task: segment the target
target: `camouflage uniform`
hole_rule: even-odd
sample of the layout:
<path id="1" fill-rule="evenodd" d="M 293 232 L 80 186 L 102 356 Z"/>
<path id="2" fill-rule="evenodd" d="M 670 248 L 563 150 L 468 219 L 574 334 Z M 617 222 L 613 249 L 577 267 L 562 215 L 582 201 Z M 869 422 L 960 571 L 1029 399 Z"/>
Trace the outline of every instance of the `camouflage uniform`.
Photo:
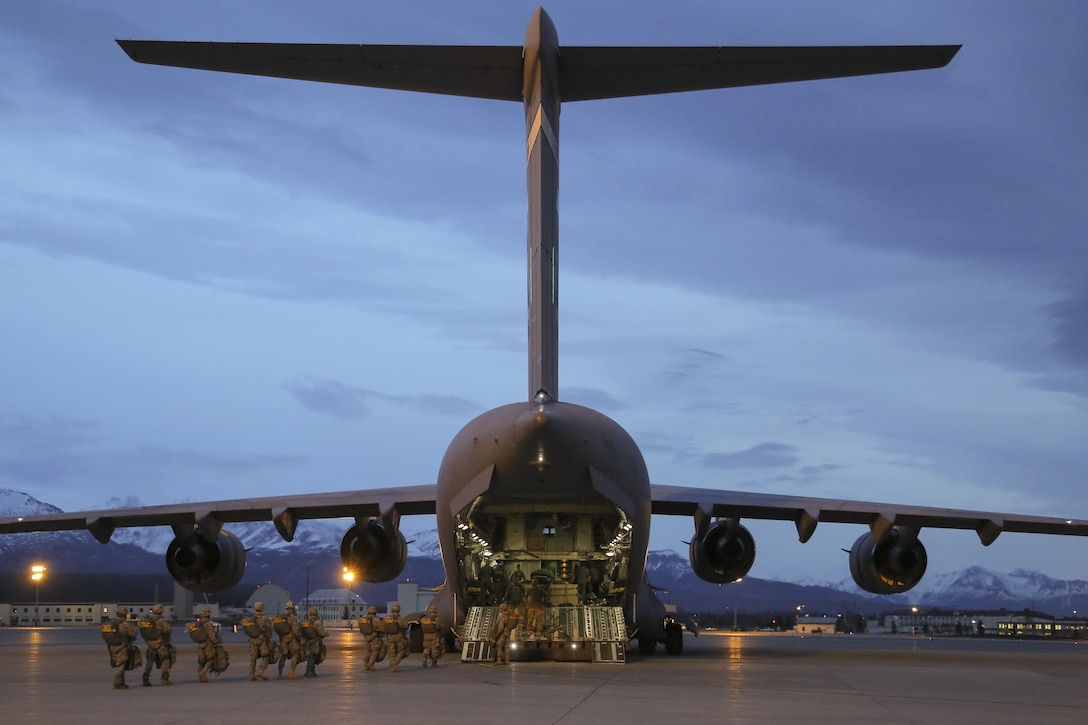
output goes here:
<path id="1" fill-rule="evenodd" d="M 211 612 L 209 608 L 204 607 L 195 625 L 189 631 L 199 630 L 203 632 L 203 640 L 198 643 L 197 657 L 198 661 L 198 681 L 202 683 L 208 683 L 207 673 L 217 668 L 217 650 L 221 649 L 221 639 L 217 628 L 211 620 Z"/>
<path id="2" fill-rule="evenodd" d="M 155 604 L 148 619 L 139 623 L 139 631 L 147 643 L 145 656 L 146 660 L 142 679 L 144 687 L 151 686 L 150 676 L 152 670 L 156 665 L 160 668 L 162 685 L 171 686 L 169 675 L 171 666 L 176 660 L 176 651 L 171 641 L 172 626 L 163 617 L 163 608 L 161 604 Z"/>
<path id="3" fill-rule="evenodd" d="M 113 683 L 113 689 L 128 689 L 124 681 L 124 674 L 126 670 L 136 669 L 142 662 L 139 648 L 133 644 L 136 637 L 136 625 L 128 620 L 128 609 L 123 606 L 118 606 L 116 610 L 116 619 L 108 625 L 102 627 L 103 635 L 107 640 L 111 663 L 114 672 Z M 107 630 L 112 634 L 107 636 Z"/>
<path id="4" fill-rule="evenodd" d="M 367 614 L 358 620 L 359 631 L 364 637 L 364 669 L 370 671 L 375 669 L 375 663 L 381 658 L 381 652 L 384 644 L 382 635 L 384 631 L 381 619 L 376 616 L 376 607 L 370 606 Z"/>
<path id="5" fill-rule="evenodd" d="M 250 681 L 267 679 L 264 673 L 269 663 L 269 658 L 272 654 L 274 644 L 271 637 L 272 631 L 272 623 L 264 613 L 264 606 L 262 602 L 254 602 L 254 617 L 243 621 L 243 629 L 249 638 L 250 665 L 249 674 Z"/>
<path id="6" fill-rule="evenodd" d="M 426 612 L 420 620 L 420 625 L 423 635 L 423 667 L 438 666 L 438 661 L 444 651 L 443 641 L 441 635 L 441 623 L 438 617 L 436 605 L 428 605 Z"/>
<path id="7" fill-rule="evenodd" d="M 525 596 L 527 607 L 527 615 L 526 628 L 532 636 L 538 636 L 542 633 L 543 619 L 543 614 L 546 592 L 544 588 L 535 577 Z"/>
<path id="8" fill-rule="evenodd" d="M 308 618 L 303 624 L 300 629 L 303 635 L 304 644 L 307 654 L 307 664 L 305 677 L 316 677 L 316 665 L 321 663 L 325 657 L 325 646 L 322 640 L 327 636 L 317 609 L 312 607 L 308 610 Z"/>
<path id="9" fill-rule="evenodd" d="M 394 604 L 390 613 L 382 619 L 382 626 L 388 642 L 391 671 L 398 672 L 398 663 L 407 656 L 407 645 L 405 637 L 405 633 L 408 627 L 408 623 L 400 614 L 401 608 L 399 604 Z"/>
<path id="10" fill-rule="evenodd" d="M 496 663 L 501 664 L 510 664 L 507 646 L 520 622 L 520 616 L 514 608 L 508 608 L 506 604 L 501 604 L 499 608 L 499 617 L 492 635 L 491 640 L 495 645 L 496 651 Z"/>
<path id="11" fill-rule="evenodd" d="M 302 657 L 302 652 L 298 620 L 296 615 L 294 602 L 287 602 L 284 618 L 277 618 L 284 626 L 277 626 L 276 631 L 280 638 L 281 654 L 278 664 L 278 678 L 282 678 L 285 663 L 290 659 L 290 666 L 288 674 L 289 679 L 295 679 L 295 670 Z"/>

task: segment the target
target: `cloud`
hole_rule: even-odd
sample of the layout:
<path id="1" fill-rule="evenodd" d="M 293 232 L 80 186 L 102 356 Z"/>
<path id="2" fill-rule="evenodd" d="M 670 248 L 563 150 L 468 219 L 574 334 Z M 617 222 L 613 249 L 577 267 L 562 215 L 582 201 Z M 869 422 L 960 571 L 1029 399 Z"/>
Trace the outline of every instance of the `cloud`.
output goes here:
<path id="1" fill-rule="evenodd" d="M 1069 365 L 1081 368 L 1088 368 L 1088 294 L 1081 296 L 1067 299 L 1049 306 L 1046 311 L 1052 323 L 1055 337 L 1053 347 L 1058 356 Z"/>
<path id="2" fill-rule="evenodd" d="M 464 398 L 449 395 L 425 394 L 410 396 L 398 396 L 349 385 L 336 380 L 303 379 L 285 383 L 284 387 L 292 397 L 309 410 L 345 420 L 359 420 L 372 414 L 376 403 L 407 406 L 421 412 L 455 416 L 462 416 L 479 411 L 478 405 Z"/>
<path id="3" fill-rule="evenodd" d="M 744 450 L 731 453 L 709 453 L 701 456 L 701 464 L 714 469 L 753 469 L 780 468 L 794 466 L 798 464 L 800 460 L 797 447 L 786 444 L 769 442 L 756 445 Z"/>

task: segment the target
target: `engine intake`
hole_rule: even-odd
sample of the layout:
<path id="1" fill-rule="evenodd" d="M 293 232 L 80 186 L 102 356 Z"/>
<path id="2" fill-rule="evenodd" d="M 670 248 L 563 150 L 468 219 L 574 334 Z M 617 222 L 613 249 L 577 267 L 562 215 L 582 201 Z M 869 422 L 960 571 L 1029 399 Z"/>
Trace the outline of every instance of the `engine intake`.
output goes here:
<path id="1" fill-rule="evenodd" d="M 693 571 L 704 581 L 721 584 L 732 582 L 746 575 L 754 563 L 756 552 L 754 539 L 748 530 L 733 519 L 721 519 L 705 525 L 705 532 L 697 531 L 689 546 L 689 557 Z"/>
<path id="2" fill-rule="evenodd" d="M 238 537 L 222 529 L 214 542 L 195 529 L 188 533 L 176 536 L 168 547 L 166 554 L 166 566 L 171 576 L 184 588 L 196 592 L 215 592 L 231 588 L 238 584 L 245 570 L 246 559 L 244 546 Z"/>
<path id="3" fill-rule="evenodd" d="M 928 560 L 925 548 L 917 537 L 917 532 L 895 527 L 883 543 L 877 544 L 871 532 L 865 533 L 856 540 L 849 553 L 849 560 L 851 575 L 858 586 L 868 592 L 876 594 L 896 594 L 908 591 L 920 581 L 925 572 Z"/>
<path id="4" fill-rule="evenodd" d="M 403 571 L 407 558 L 407 543 L 398 528 L 387 525 L 375 518 L 363 523 L 357 523 L 347 530 L 341 544 L 341 557 L 344 566 L 365 582 L 374 583 L 390 581 L 396 577 Z"/>

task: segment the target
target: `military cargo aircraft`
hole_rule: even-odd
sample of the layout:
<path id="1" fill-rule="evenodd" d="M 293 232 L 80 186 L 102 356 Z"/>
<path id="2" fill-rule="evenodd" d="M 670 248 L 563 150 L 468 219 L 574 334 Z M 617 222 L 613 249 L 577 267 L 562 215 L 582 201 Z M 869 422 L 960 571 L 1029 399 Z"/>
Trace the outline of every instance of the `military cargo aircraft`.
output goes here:
<path id="1" fill-rule="evenodd" d="M 920 581 L 928 562 L 919 532 L 925 527 L 973 530 L 985 546 L 1005 531 L 1088 536 L 1087 521 L 652 484 L 638 445 L 619 424 L 593 409 L 561 401 L 558 382 L 558 214 L 559 124 L 561 103 L 938 68 L 948 65 L 960 46 L 750 47 L 562 47 L 550 17 L 539 8 L 529 23 L 523 46 L 345 45 L 142 41 L 117 41 L 134 61 L 151 64 L 519 102 L 525 113 L 528 199 L 528 398 L 488 411 L 469 422 L 449 444 L 434 484 L 83 512 L 0 519 L 0 533 L 84 529 L 105 544 L 118 527 L 171 526 L 175 536 L 166 553 L 166 567 L 179 584 L 194 591 L 219 591 L 239 583 L 245 567 L 245 545 L 224 526 L 236 522 L 269 521 L 290 542 L 301 519 L 354 518 L 340 545 L 344 566 L 366 582 L 391 581 L 404 569 L 408 551 L 399 523 L 405 515 L 435 515 L 447 581 L 436 599 L 445 621 L 461 625 L 474 609 L 493 607 L 503 596 L 496 583 L 524 578 L 551 589 L 553 607 L 605 607 L 621 612 L 626 632 L 646 654 L 662 643 L 670 654 L 682 651 L 681 631 L 647 581 L 645 569 L 652 515 L 688 516 L 694 524 L 688 550 L 693 571 L 708 583 L 728 583 L 743 577 L 755 561 L 755 542 L 742 519 L 792 521 L 800 541 L 807 542 L 821 522 L 858 524 L 862 531 L 849 551 L 849 571 L 861 589 L 880 594 L 904 593 Z"/>

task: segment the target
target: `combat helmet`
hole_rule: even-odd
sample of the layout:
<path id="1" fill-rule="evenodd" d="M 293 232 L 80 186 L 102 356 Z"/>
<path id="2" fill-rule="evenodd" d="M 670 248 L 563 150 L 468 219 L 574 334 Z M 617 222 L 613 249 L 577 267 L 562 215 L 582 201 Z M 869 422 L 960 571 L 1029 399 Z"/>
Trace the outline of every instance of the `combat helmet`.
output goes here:
<path id="1" fill-rule="evenodd" d="M 293 611 L 295 610 L 295 606 L 294 602 L 290 601 L 288 601 L 285 606 L 286 610 Z"/>
<path id="2" fill-rule="evenodd" d="M 204 607 L 201 611 L 201 617 L 204 618 L 210 618 L 211 616 L 211 611 L 209 607 Z"/>
<path id="3" fill-rule="evenodd" d="M 116 613 L 117 617 L 122 618 L 127 618 L 128 610 L 126 606 L 120 605 L 116 607 Z"/>
<path id="4" fill-rule="evenodd" d="M 263 612 L 264 608 L 264 603 L 259 601 L 254 603 L 253 607 L 255 612 Z"/>
<path id="5" fill-rule="evenodd" d="M 391 611 L 395 613 L 399 613 L 401 610 L 401 608 L 399 604 L 394 604 Z"/>
<path id="6" fill-rule="evenodd" d="M 308 615 L 311 617 L 316 617 L 318 614 L 318 609 L 315 607 L 311 607 L 308 611 Z"/>
<path id="7" fill-rule="evenodd" d="M 368 613 L 369 615 L 373 615 L 377 614 L 377 610 L 376 606 L 369 606 L 368 609 Z"/>
<path id="8" fill-rule="evenodd" d="M 162 615 L 164 611 L 163 605 L 159 604 L 155 604 L 150 611 L 154 615 Z"/>

